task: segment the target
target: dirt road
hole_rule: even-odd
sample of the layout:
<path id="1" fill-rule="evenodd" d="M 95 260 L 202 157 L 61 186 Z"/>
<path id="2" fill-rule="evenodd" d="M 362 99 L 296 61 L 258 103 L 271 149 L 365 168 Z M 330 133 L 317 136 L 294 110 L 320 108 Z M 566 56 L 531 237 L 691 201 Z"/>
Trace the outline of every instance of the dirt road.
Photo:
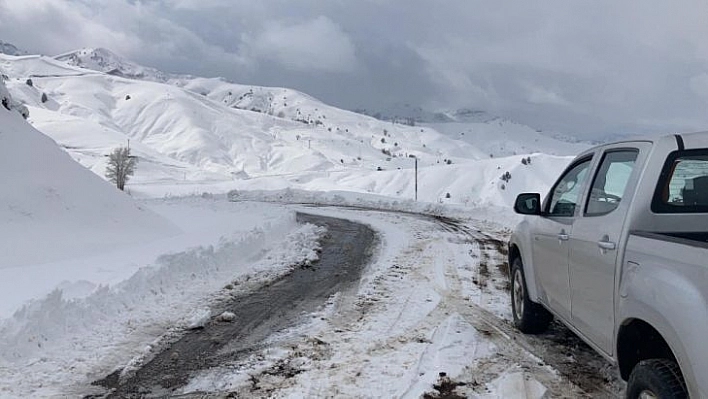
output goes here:
<path id="1" fill-rule="evenodd" d="M 194 372 L 237 360 L 259 349 L 264 339 L 274 332 L 291 327 L 303 313 L 313 312 L 335 293 L 347 290 L 358 282 L 363 268 L 369 261 L 376 237 L 374 232 L 366 226 L 345 220 L 298 213 L 298 222 L 320 225 L 327 228 L 327 235 L 323 241 L 319 261 L 312 265 L 303 265 L 284 277 L 254 292 L 232 298 L 216 307 L 214 315 L 227 311 L 234 313 L 235 322 L 225 322 L 214 319 L 202 328 L 190 331 L 128 378 L 120 378 L 120 369 L 96 383 L 110 390 L 107 398 L 146 397 L 161 397 L 174 394 L 175 389 L 182 387 Z"/>
<path id="2" fill-rule="evenodd" d="M 311 210 L 337 218 L 299 214 L 300 220 L 327 226 L 329 233 L 323 245 L 321 260 L 253 293 L 234 298 L 216 311 L 231 310 L 241 322 L 233 324 L 212 321 L 203 330 L 191 331 L 129 378 L 118 379 L 116 373 L 100 382 L 112 391 L 108 397 L 158 397 L 167 395 L 183 397 L 406 397 L 544 398 L 619 397 L 624 387 L 613 368 L 559 323 L 554 323 L 549 333 L 534 337 L 518 333 L 512 326 L 508 309 L 508 281 L 505 248 L 506 233 L 492 223 L 458 221 L 454 219 L 360 209 Z M 439 380 L 452 382 L 442 389 Z"/>

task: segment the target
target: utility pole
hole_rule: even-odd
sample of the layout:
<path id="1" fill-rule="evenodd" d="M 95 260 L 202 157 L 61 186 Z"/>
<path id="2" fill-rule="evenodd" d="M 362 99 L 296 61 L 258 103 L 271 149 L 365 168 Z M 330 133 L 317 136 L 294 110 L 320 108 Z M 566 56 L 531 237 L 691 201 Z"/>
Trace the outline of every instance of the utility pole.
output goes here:
<path id="1" fill-rule="evenodd" d="M 415 200 L 417 203 L 418 195 L 418 161 L 417 157 L 414 158 L 415 162 Z"/>

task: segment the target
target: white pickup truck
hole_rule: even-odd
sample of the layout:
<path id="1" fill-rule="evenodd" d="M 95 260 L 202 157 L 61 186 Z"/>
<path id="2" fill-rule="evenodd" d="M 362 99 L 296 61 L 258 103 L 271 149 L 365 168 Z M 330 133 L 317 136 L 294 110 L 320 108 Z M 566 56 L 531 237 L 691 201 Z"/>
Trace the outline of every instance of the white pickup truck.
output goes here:
<path id="1" fill-rule="evenodd" d="M 579 155 L 562 174 L 543 201 L 538 193 L 521 193 L 516 200 L 515 211 L 526 216 L 514 231 L 509 244 L 509 263 L 512 282 L 511 299 L 514 324 L 524 333 L 542 333 L 555 316 L 603 356 L 618 366 L 622 378 L 627 380 L 627 398 L 708 398 L 708 132 L 600 145 Z"/>

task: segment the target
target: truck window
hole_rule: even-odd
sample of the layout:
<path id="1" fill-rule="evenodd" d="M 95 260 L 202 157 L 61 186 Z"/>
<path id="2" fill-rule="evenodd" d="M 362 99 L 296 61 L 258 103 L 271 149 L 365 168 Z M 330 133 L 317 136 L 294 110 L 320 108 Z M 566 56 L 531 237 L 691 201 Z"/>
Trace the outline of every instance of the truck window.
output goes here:
<path id="1" fill-rule="evenodd" d="M 587 202 L 585 213 L 586 216 L 594 216 L 603 215 L 611 212 L 618 207 L 624 195 L 626 187 L 632 172 L 638 153 L 637 149 L 613 150 L 605 153 L 595 176 Z"/>
<path id="2" fill-rule="evenodd" d="M 708 149 L 677 151 L 669 155 L 662 171 L 652 203 L 652 211 L 659 213 L 689 213 L 708 212 Z"/>
<path id="3" fill-rule="evenodd" d="M 589 158 L 578 162 L 568 170 L 559 180 L 551 191 L 551 196 L 547 210 L 547 216 L 574 216 L 576 204 L 578 203 L 580 193 L 587 175 L 591 159 Z"/>

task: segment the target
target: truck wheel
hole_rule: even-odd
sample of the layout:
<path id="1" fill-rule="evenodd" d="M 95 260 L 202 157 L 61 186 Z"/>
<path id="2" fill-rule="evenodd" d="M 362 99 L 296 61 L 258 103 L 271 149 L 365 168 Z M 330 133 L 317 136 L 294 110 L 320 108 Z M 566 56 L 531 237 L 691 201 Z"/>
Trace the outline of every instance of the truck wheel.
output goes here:
<path id="1" fill-rule="evenodd" d="M 633 369 L 627 384 L 627 393 L 626 397 L 629 399 L 683 399 L 688 398 L 687 390 L 677 363 L 671 360 L 665 359 L 650 359 L 639 362 Z"/>
<path id="2" fill-rule="evenodd" d="M 511 295 L 512 311 L 515 327 L 524 333 L 531 334 L 537 334 L 545 331 L 553 318 L 552 314 L 541 305 L 531 301 L 528 295 L 527 287 L 521 259 L 518 257 L 512 262 L 511 275 L 512 282 L 511 287 Z"/>

